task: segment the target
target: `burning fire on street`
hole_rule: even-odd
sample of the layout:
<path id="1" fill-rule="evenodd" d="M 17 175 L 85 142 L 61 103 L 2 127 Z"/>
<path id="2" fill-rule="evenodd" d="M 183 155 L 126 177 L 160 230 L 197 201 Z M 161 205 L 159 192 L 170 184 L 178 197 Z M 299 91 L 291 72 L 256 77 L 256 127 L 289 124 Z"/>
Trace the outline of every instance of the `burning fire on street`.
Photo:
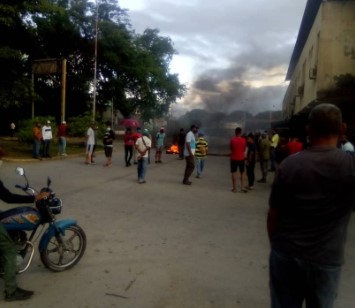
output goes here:
<path id="1" fill-rule="evenodd" d="M 171 147 L 166 150 L 166 154 L 179 154 L 179 150 L 177 145 L 172 145 Z"/>

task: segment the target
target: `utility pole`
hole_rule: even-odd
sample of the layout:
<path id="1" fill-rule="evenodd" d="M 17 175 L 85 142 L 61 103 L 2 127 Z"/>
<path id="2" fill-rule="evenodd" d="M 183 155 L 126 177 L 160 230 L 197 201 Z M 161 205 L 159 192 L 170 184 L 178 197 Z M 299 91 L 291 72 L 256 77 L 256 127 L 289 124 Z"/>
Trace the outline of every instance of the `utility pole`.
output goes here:
<path id="1" fill-rule="evenodd" d="M 97 80 L 97 54 L 98 34 L 98 1 L 96 0 L 96 8 L 95 27 L 95 33 L 94 60 L 94 70 L 93 89 L 93 97 L 92 120 L 95 121 L 96 115 L 96 100 Z"/>

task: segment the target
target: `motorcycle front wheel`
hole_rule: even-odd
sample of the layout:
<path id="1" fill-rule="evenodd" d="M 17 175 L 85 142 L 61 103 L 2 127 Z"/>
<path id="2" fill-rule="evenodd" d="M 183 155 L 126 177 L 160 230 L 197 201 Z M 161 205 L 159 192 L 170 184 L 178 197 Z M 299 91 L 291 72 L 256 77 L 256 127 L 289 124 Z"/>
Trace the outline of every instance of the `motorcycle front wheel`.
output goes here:
<path id="1" fill-rule="evenodd" d="M 48 268 L 53 271 L 58 272 L 66 270 L 72 267 L 79 262 L 85 251 L 86 247 L 86 236 L 83 230 L 80 226 L 76 225 L 75 226 L 71 226 L 65 229 L 65 235 L 54 235 L 49 241 L 46 248 L 40 253 L 43 264 Z"/>

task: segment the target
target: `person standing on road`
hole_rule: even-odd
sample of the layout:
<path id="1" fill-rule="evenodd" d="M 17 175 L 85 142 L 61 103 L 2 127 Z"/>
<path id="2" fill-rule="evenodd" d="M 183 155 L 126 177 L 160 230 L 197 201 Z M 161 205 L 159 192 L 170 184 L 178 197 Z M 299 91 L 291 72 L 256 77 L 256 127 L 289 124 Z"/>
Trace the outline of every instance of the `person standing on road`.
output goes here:
<path id="1" fill-rule="evenodd" d="M 53 137 L 52 132 L 51 122 L 48 120 L 46 124 L 42 127 L 43 145 L 43 157 L 47 158 L 51 158 L 50 151 L 50 145 Z"/>
<path id="2" fill-rule="evenodd" d="M 96 123 L 94 122 L 92 122 L 86 133 L 86 159 L 85 163 L 89 165 L 94 163 L 92 159 L 92 156 L 95 144 L 95 135 Z"/>
<path id="3" fill-rule="evenodd" d="M 113 142 L 114 138 L 115 140 L 115 135 L 111 127 L 111 123 L 109 120 L 106 124 L 107 128 L 103 138 L 104 149 L 106 158 L 107 160 L 104 166 L 109 167 L 111 167 L 112 163 Z"/>
<path id="4" fill-rule="evenodd" d="M 132 134 L 133 142 L 134 140 L 134 145 L 135 145 L 137 141 L 141 136 L 142 138 L 141 129 L 140 127 L 137 127 L 135 132 Z M 135 146 L 134 149 L 134 164 L 137 164 L 137 158 L 138 154 Z M 148 154 L 149 156 L 149 153 Z"/>
<path id="5" fill-rule="evenodd" d="M 145 177 L 147 172 L 148 162 L 149 149 L 151 148 L 151 141 L 149 138 L 149 132 L 147 129 L 143 129 L 142 134 L 142 136 L 138 138 L 135 144 L 135 146 L 137 153 L 137 163 L 138 183 L 141 184 L 146 183 Z"/>
<path id="6" fill-rule="evenodd" d="M 248 184 L 247 189 L 252 190 L 254 189 L 255 173 L 256 152 L 256 148 L 255 143 L 254 136 L 251 132 L 247 137 L 247 149 L 246 162 L 245 160 L 247 173 L 248 180 Z"/>
<path id="7" fill-rule="evenodd" d="M 270 285 L 272 308 L 301 308 L 305 300 L 306 307 L 331 308 L 336 297 L 340 278 L 341 268 L 344 262 L 344 249 L 348 224 L 355 202 L 355 157 L 353 153 L 346 153 L 337 148 L 338 138 L 343 128 L 341 110 L 333 104 L 320 104 L 312 109 L 309 115 L 309 123 L 307 128 L 311 147 L 295 155 L 291 155 L 282 162 L 276 173 L 269 200 L 268 221 L 267 225 L 271 248 L 269 264 Z"/>
<path id="8" fill-rule="evenodd" d="M 184 150 L 186 134 L 185 133 L 184 128 L 180 128 L 180 129 L 177 140 L 178 140 L 178 144 L 179 156 L 178 160 L 183 160 L 184 158 Z"/>
<path id="9" fill-rule="evenodd" d="M 266 133 L 262 133 L 261 138 L 259 142 L 259 151 L 260 167 L 262 176 L 263 177 L 256 182 L 260 183 L 266 183 L 267 179 L 268 169 L 268 165 L 270 157 L 270 142 L 268 138 Z"/>
<path id="10" fill-rule="evenodd" d="M 161 159 L 162 153 L 162 152 L 164 149 L 164 144 L 165 134 L 164 127 L 161 127 L 159 132 L 156 135 L 156 140 L 155 138 L 156 144 L 155 162 L 156 163 L 162 163 Z"/>
<path id="11" fill-rule="evenodd" d="M 185 185 L 191 185 L 192 183 L 189 179 L 195 168 L 195 156 L 196 144 L 195 135 L 198 131 L 198 127 L 196 125 L 192 125 L 189 132 L 186 134 L 185 141 L 184 155 L 186 163 L 186 164 L 183 181 L 181 182 Z"/>
<path id="12" fill-rule="evenodd" d="M 126 130 L 124 137 L 124 143 L 125 157 L 125 161 L 126 167 L 132 166 L 131 165 L 131 161 L 133 154 L 134 140 L 132 132 L 132 130 L 129 126 Z"/>
<path id="13" fill-rule="evenodd" d="M 232 181 L 232 192 L 237 192 L 237 174 L 238 168 L 240 173 L 240 192 L 248 192 L 248 190 L 244 188 L 244 181 L 245 159 L 246 141 L 241 135 L 243 130 L 238 126 L 235 130 L 235 136 L 231 139 L 230 144 L 231 155 L 230 156 L 230 166 Z"/>
<path id="14" fill-rule="evenodd" d="M 30 291 L 19 288 L 16 281 L 16 273 L 17 269 L 16 264 L 17 249 L 13 241 L 0 221 L 0 253 L 2 256 L 4 274 L 3 277 L 5 284 L 5 301 L 10 301 L 25 300 L 31 297 L 35 293 L 32 291 Z M 21 195 L 13 194 L 4 186 L 2 181 L 0 179 L 0 199 L 7 203 L 32 203 L 43 198 L 48 196 L 48 192 L 41 193 L 35 196 Z M 2 162 L 0 159 L 0 165 Z"/>
<path id="15" fill-rule="evenodd" d="M 58 128 L 58 134 L 57 132 L 58 139 L 59 151 L 59 155 L 63 156 L 67 156 L 66 151 L 66 147 L 67 141 L 66 143 L 67 131 L 67 126 L 66 121 L 62 121 Z"/>
<path id="16" fill-rule="evenodd" d="M 42 134 L 41 125 L 38 121 L 35 125 L 35 126 L 33 129 L 33 158 L 40 159 L 41 159 L 40 154 L 40 149 L 42 141 Z"/>
<path id="17" fill-rule="evenodd" d="M 196 144 L 196 150 L 195 154 L 196 160 L 196 178 L 200 178 L 203 172 L 205 164 L 205 160 L 208 152 L 208 143 L 204 137 L 204 135 L 205 135 L 203 131 L 199 131 L 198 134 L 198 138 Z"/>
<path id="18" fill-rule="evenodd" d="M 270 140 L 270 167 L 269 171 L 274 172 L 276 169 L 276 149 L 279 143 L 279 137 L 278 133 L 274 130 L 271 131 Z"/>

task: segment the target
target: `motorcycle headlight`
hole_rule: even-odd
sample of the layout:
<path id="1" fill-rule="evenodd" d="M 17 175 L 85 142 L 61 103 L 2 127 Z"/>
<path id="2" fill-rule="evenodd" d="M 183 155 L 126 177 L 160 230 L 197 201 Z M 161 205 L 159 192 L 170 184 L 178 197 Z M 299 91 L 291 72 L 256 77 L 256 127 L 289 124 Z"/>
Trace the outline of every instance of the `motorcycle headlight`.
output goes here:
<path id="1" fill-rule="evenodd" d="M 54 197 L 49 200 L 49 207 L 51 210 L 53 214 L 60 214 L 62 209 L 62 200 L 60 198 Z"/>

